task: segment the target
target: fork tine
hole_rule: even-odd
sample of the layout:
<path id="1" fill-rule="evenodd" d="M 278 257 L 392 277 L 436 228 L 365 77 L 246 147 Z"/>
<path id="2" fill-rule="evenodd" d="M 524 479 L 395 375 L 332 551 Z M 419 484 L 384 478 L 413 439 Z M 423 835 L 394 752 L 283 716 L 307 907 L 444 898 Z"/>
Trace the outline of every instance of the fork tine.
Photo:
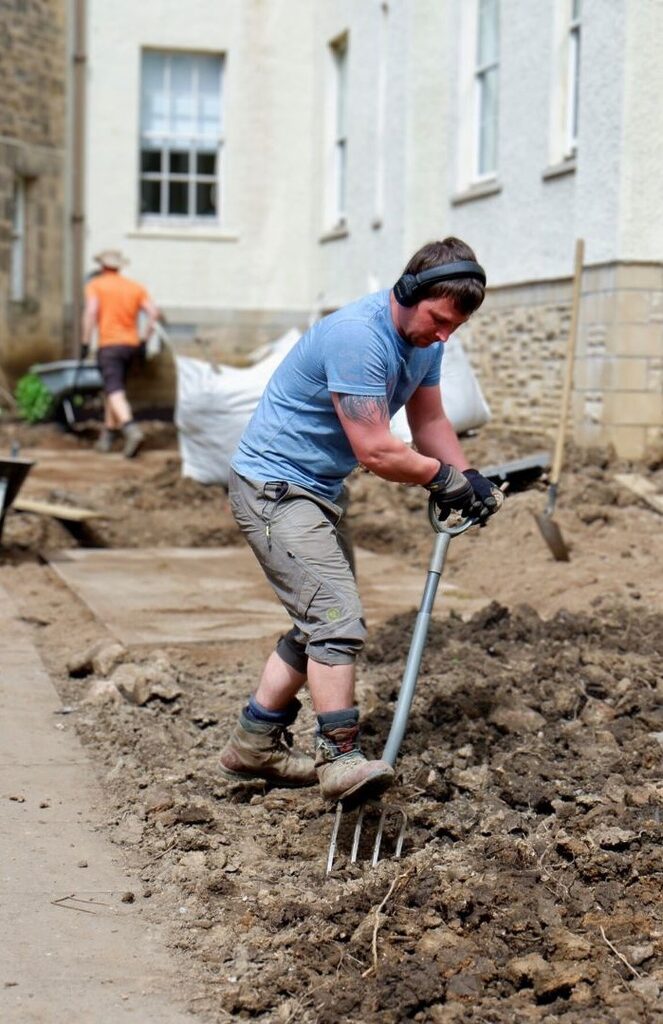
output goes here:
<path id="1" fill-rule="evenodd" d="M 379 863 L 385 825 L 389 815 L 397 815 L 400 820 L 400 826 L 394 848 L 393 859 L 400 859 L 404 843 L 404 838 L 408 823 L 408 816 L 402 807 L 390 805 L 381 806 L 370 866 L 374 867 Z M 333 866 L 338 844 L 338 838 L 344 810 L 343 804 L 339 802 L 336 807 L 334 823 L 328 853 L 326 871 L 327 876 L 331 873 Z M 356 864 L 358 860 L 362 831 L 367 804 L 359 806 L 355 823 L 349 863 Z M 372 804 L 376 807 L 380 805 Z"/>
<path id="2" fill-rule="evenodd" d="M 328 853 L 326 869 L 326 875 L 330 875 L 333 865 L 337 844 L 338 837 L 343 811 L 343 804 L 339 802 L 336 808 L 335 819 L 330 842 Z"/>
<path id="3" fill-rule="evenodd" d="M 378 864 L 385 820 L 389 809 L 388 807 L 383 807 L 378 824 L 371 863 L 374 868 Z"/>
<path id="4" fill-rule="evenodd" d="M 408 824 L 408 817 L 405 811 L 401 808 L 396 808 L 397 812 L 401 815 L 402 822 L 397 839 L 394 855 L 395 859 L 400 859 L 402 851 L 406 829 Z"/>
<path id="5" fill-rule="evenodd" d="M 362 805 L 359 809 L 354 831 L 350 862 L 352 864 L 356 863 L 358 854 L 361 832 L 365 809 L 365 805 Z"/>
<path id="6" fill-rule="evenodd" d="M 385 823 L 388 815 L 391 814 L 398 815 L 401 820 L 400 827 L 396 841 L 394 853 L 394 859 L 400 859 L 402 851 L 408 820 L 406 813 L 401 807 L 396 807 L 387 805 L 382 811 L 379 821 L 373 850 L 373 854 L 371 863 L 374 868 L 380 860 L 380 853 Z"/>

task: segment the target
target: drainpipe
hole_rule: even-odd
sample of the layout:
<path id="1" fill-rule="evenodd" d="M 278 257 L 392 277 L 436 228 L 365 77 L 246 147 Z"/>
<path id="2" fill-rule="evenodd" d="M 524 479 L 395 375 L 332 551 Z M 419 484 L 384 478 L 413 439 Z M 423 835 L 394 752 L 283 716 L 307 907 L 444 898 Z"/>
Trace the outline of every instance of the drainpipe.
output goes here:
<path id="1" fill-rule="evenodd" d="M 72 243 L 72 350 L 71 355 L 78 359 L 82 337 L 82 323 L 84 280 L 84 241 L 85 213 L 84 206 L 86 84 L 86 0 L 74 0 L 73 90 L 72 163 L 72 204 L 71 221 Z"/>

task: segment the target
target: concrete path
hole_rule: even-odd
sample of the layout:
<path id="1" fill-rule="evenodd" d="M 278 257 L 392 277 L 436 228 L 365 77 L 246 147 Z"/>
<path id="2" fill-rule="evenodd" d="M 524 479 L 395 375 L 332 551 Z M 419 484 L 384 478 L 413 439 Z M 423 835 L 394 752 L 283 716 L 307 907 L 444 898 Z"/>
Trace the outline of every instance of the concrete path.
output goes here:
<path id="1" fill-rule="evenodd" d="M 0 585 L 0 1020 L 5 1024 L 189 1024 L 195 1019 L 177 1006 L 178 983 L 175 965 L 164 949 L 158 932 L 140 915 L 141 883 L 127 874 L 119 854 L 98 830 L 102 804 L 91 766 L 67 719 L 53 713 L 60 707 L 57 695 L 10 597 Z M 138 896 L 135 903 L 122 902 L 122 896 L 131 890 Z"/>
<path id="2" fill-rule="evenodd" d="M 289 628 L 290 620 L 269 586 L 253 554 L 245 544 L 223 548 L 140 548 L 123 549 L 73 548 L 49 554 L 50 566 L 117 639 L 126 645 L 253 640 L 277 635 Z M 423 568 L 412 568 L 406 560 L 356 547 L 359 588 L 369 630 L 393 616 L 419 607 L 426 578 Z M 473 613 L 487 602 L 464 593 L 455 585 L 442 580 L 436 614 L 445 618 L 451 606 L 463 614 Z"/>

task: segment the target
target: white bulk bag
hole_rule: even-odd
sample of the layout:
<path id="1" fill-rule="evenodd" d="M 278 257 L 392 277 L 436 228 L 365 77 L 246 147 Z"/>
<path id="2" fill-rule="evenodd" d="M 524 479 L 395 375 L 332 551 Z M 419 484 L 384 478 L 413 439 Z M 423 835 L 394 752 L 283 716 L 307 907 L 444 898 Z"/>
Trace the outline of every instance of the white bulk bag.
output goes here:
<path id="1" fill-rule="evenodd" d="M 269 379 L 280 362 L 300 338 L 299 331 L 292 329 L 270 345 L 266 356 L 248 368 L 236 368 L 220 364 L 213 366 L 200 359 L 176 356 L 177 378 L 177 397 L 175 415 L 182 465 L 182 474 L 203 483 L 227 484 L 230 461 L 242 433 L 255 409 Z M 442 365 L 441 389 L 446 413 L 458 433 L 482 426 L 490 419 L 490 412 L 459 338 L 455 337 L 445 344 Z M 412 441 L 404 408 L 393 418 L 391 426 L 395 435 L 407 442 Z"/>
<path id="2" fill-rule="evenodd" d="M 445 412 L 457 433 L 461 434 L 484 425 L 491 419 L 491 413 L 462 344 L 461 338 L 456 334 L 444 344 L 444 353 L 441 366 L 441 377 L 440 386 Z M 392 419 L 391 426 L 392 432 L 408 444 L 412 439 L 404 407 Z"/>
<path id="3" fill-rule="evenodd" d="M 203 483 L 216 483 L 227 484 L 230 461 L 242 433 L 258 403 L 268 381 L 275 369 L 301 335 L 296 329 L 292 329 L 271 345 L 268 355 L 250 367 L 238 368 L 219 364 L 214 366 L 200 359 L 176 356 L 177 380 L 177 394 L 175 416 L 182 462 L 182 474 Z"/>

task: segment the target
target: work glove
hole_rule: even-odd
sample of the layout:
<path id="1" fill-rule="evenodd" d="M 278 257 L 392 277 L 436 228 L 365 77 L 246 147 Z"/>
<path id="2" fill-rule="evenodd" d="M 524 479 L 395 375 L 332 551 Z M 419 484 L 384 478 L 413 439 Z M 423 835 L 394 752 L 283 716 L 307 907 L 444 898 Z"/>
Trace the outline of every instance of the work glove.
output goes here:
<path id="1" fill-rule="evenodd" d="M 502 506 L 504 499 L 503 493 L 487 478 L 475 469 L 471 468 L 464 471 L 462 475 L 468 480 L 472 487 L 476 499 L 471 510 L 471 515 L 484 520 L 498 511 Z"/>
<path id="2" fill-rule="evenodd" d="M 477 501 L 473 485 L 461 472 L 451 465 L 441 463 L 440 468 L 434 477 L 424 486 L 430 491 L 438 510 L 438 518 L 442 521 L 446 520 L 452 511 L 459 511 L 464 518 L 470 515 L 473 506 Z"/>

